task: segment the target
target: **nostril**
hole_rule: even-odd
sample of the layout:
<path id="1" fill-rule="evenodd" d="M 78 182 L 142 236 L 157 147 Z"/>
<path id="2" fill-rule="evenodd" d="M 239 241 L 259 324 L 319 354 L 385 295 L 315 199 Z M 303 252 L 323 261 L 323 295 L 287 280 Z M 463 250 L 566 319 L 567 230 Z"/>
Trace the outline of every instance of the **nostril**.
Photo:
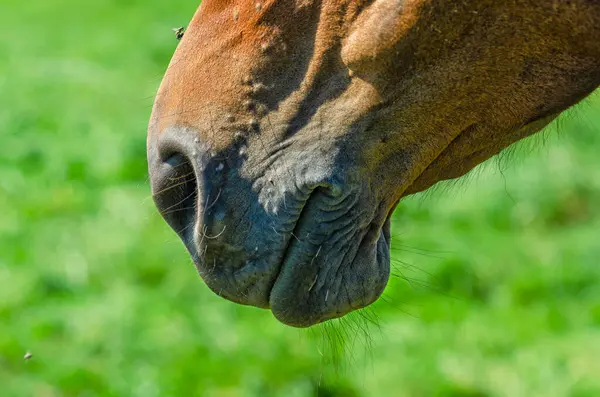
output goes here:
<path id="1" fill-rule="evenodd" d="M 198 191 L 197 179 L 192 165 L 187 157 L 179 153 L 176 153 L 169 156 L 160 167 L 158 178 L 154 178 L 153 189 L 153 198 L 158 209 L 161 214 L 166 221 L 177 233 L 184 241 L 188 241 L 188 237 L 193 233 L 194 226 L 196 219 L 196 211 Z"/>

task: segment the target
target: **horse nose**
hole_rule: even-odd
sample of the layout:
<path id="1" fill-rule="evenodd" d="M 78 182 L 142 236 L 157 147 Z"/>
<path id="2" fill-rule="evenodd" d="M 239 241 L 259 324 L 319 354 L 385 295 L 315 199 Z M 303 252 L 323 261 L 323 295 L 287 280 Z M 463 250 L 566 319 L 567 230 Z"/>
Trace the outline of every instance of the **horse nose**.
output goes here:
<path id="1" fill-rule="evenodd" d="M 148 141 L 148 156 L 150 180 L 155 203 L 162 216 L 181 239 L 189 252 L 200 275 L 210 289 L 219 295 L 236 302 L 261 307 L 269 307 L 269 294 L 279 268 L 282 246 L 287 243 L 277 235 L 277 249 L 270 251 L 267 244 L 274 239 L 266 223 L 274 220 L 263 211 L 258 199 L 253 192 L 250 180 L 240 172 L 245 158 L 235 144 L 221 150 L 215 150 L 194 130 L 173 128 L 151 136 Z"/>
<path id="2" fill-rule="evenodd" d="M 223 226 L 221 225 L 225 212 L 218 203 L 219 188 L 223 181 L 223 176 L 227 167 L 224 161 L 219 161 L 218 156 L 212 154 L 208 145 L 199 138 L 198 133 L 190 129 L 170 128 L 161 134 L 156 141 L 155 147 L 149 147 L 149 170 L 153 199 L 161 215 L 175 232 L 179 235 L 190 252 L 194 254 L 197 247 L 195 238 L 198 234 L 207 235 L 216 235 Z"/>

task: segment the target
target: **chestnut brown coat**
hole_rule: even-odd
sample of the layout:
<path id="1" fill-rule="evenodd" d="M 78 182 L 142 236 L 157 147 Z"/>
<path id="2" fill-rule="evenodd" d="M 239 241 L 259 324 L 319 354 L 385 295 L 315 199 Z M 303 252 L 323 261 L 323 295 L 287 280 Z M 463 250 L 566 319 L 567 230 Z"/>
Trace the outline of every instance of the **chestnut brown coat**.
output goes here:
<path id="1" fill-rule="evenodd" d="M 161 213 L 183 240 L 205 282 L 216 293 L 235 302 L 269 308 L 280 321 L 293 326 L 309 326 L 365 306 L 377 299 L 386 285 L 389 273 L 390 216 L 401 197 L 427 189 L 438 181 L 458 177 L 515 142 L 535 132 L 600 86 L 600 0 L 291 0 L 204 0 L 182 39 L 160 86 L 149 127 L 148 158 L 154 198 Z"/>

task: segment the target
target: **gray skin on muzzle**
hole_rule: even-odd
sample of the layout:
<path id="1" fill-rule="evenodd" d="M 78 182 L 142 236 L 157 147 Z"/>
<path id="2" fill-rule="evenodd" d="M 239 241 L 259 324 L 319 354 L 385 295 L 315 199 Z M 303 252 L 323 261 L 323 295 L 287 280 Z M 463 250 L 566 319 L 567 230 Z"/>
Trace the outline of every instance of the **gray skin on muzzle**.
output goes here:
<path id="1" fill-rule="evenodd" d="M 288 325 L 303 327 L 341 316 L 351 311 L 368 305 L 378 298 L 384 289 L 389 275 L 389 214 L 372 207 L 375 193 L 369 188 L 369 182 L 352 170 L 351 153 L 338 143 L 302 139 L 302 134 L 278 144 L 264 146 L 264 139 L 241 139 L 221 153 L 211 151 L 210 146 L 199 140 L 197 131 L 183 127 L 171 127 L 149 144 L 148 153 L 153 196 L 161 214 L 182 239 L 204 281 L 217 294 L 235 302 L 270 309 L 279 320 Z"/>
<path id="2" fill-rule="evenodd" d="M 456 178 L 517 141 L 539 131 L 556 116 L 600 87 L 600 4 L 596 1 L 413 1 L 380 0 L 366 2 L 350 0 L 278 1 L 260 3 L 205 0 L 190 24 L 168 68 L 156 98 L 148 134 L 148 159 L 153 195 L 160 212 L 184 242 L 206 284 L 219 295 L 238 303 L 271 309 L 277 319 L 292 326 L 306 327 L 372 304 L 383 291 L 389 276 L 390 214 L 402 197 L 425 190 L 439 181 Z"/>

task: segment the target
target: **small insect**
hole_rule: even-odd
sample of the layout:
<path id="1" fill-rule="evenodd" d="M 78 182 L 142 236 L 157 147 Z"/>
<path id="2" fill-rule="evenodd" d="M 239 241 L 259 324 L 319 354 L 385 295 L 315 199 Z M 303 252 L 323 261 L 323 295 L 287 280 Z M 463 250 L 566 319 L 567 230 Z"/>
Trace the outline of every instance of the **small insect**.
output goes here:
<path id="1" fill-rule="evenodd" d="M 24 360 L 26 360 L 26 361 L 32 358 L 33 356 L 33 354 L 32 353 L 28 351 L 24 356 Z"/>
<path id="2" fill-rule="evenodd" d="M 172 30 L 175 34 L 175 36 L 178 41 L 181 40 L 184 35 L 185 31 L 185 27 L 181 27 L 177 28 L 173 28 Z"/>

